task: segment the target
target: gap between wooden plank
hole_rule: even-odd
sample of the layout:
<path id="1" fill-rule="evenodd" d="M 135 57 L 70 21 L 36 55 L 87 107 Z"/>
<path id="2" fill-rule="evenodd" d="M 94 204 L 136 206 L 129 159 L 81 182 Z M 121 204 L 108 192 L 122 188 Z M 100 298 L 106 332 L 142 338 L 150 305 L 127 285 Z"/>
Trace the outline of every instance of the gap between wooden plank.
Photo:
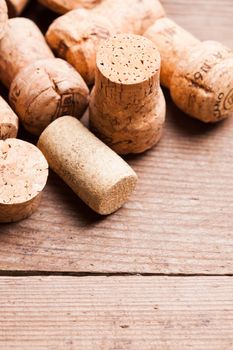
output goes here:
<path id="1" fill-rule="evenodd" d="M 177 278 L 184 277 L 233 277 L 233 274 L 229 273 L 230 274 L 202 274 L 204 273 L 199 274 L 197 273 L 189 274 L 175 273 L 177 274 L 169 273 L 171 274 L 161 273 L 120 273 L 122 272 L 116 273 L 103 273 L 77 272 L 61 271 L 63 272 L 57 271 L 38 271 L 34 270 L 30 271 L 26 271 L 20 270 L 21 271 L 14 270 L 10 270 L 2 271 L 0 269 L 0 276 L 21 277 L 45 276 L 55 276 L 86 277 L 123 277 L 131 276 L 152 277 L 179 277 Z"/>

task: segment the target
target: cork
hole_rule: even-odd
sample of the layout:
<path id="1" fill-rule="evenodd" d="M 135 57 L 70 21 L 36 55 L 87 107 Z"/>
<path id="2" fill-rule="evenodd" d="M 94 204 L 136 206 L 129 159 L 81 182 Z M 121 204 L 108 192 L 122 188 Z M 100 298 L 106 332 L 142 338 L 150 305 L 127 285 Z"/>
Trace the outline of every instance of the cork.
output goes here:
<path id="1" fill-rule="evenodd" d="M 171 19 L 165 17 L 158 20 L 145 32 L 144 36 L 153 41 L 159 50 L 161 57 L 161 82 L 163 86 L 170 87 L 171 79 L 174 72 L 179 62 L 186 53 L 192 47 L 200 43 L 200 41 L 190 33 L 185 30 Z"/>
<path id="2" fill-rule="evenodd" d="M 60 14 L 64 14 L 68 12 L 77 8 L 85 8 L 89 9 L 94 7 L 98 4 L 104 0 L 39 0 L 40 3 L 48 8 L 53 11 Z"/>
<path id="3" fill-rule="evenodd" d="M 10 102 L 13 108 L 19 116 L 22 123 L 27 131 L 35 135 L 40 135 L 43 130 L 47 127 L 49 123 L 63 115 L 69 114 L 80 119 L 88 106 L 89 98 L 89 90 L 86 84 L 78 72 L 68 63 L 61 59 L 49 59 L 39 60 L 21 70 L 12 82 L 9 95 Z"/>
<path id="4" fill-rule="evenodd" d="M 107 215 L 112 213 L 119 209 L 126 201 L 136 186 L 137 176 L 130 166 L 114 152 L 96 137 L 75 118 L 68 116 L 64 116 L 51 123 L 44 131 L 41 135 L 38 142 L 38 146 L 44 154 L 47 159 L 50 166 L 72 189 L 83 201 L 95 211 L 102 215 Z"/>
<path id="5" fill-rule="evenodd" d="M 8 19 L 8 15 L 7 8 L 5 0 L 0 0 L 0 40 L 1 40 L 5 33 L 7 26 Z"/>
<path id="6" fill-rule="evenodd" d="M 26 6 L 29 2 L 31 0 L 6 0 L 7 2 L 7 3 L 9 14 L 10 17 L 14 17 L 18 16 L 22 13 Z"/>
<path id="7" fill-rule="evenodd" d="M 21 69 L 36 61 L 37 60 L 41 59 L 54 57 L 52 52 L 48 46 L 42 34 L 37 26 L 31 20 L 21 17 L 17 18 L 13 18 L 8 21 L 8 25 L 7 30 L 3 38 L 0 42 L 0 74 L 1 80 L 8 89 L 12 81 Z"/>
<path id="8" fill-rule="evenodd" d="M 4 140 L 8 138 L 16 138 L 18 131 L 18 118 L 16 114 L 13 111 L 5 100 L 0 96 L 0 140 Z"/>
<path id="9" fill-rule="evenodd" d="M 8 139 L 4 141 L 0 141 L 0 212 L 0 223 L 12 222 L 21 220 L 31 215 L 38 208 L 41 198 L 42 192 L 46 184 L 48 175 L 48 165 L 46 160 L 40 150 L 33 145 L 24 141 L 17 139 Z"/>
<path id="10" fill-rule="evenodd" d="M 233 51 L 221 44 L 214 41 L 208 41 L 200 42 L 190 34 L 168 19 L 159 19 L 155 24 L 145 35 L 153 40 L 160 51 L 162 58 L 162 70 L 161 79 L 162 83 L 170 89 L 172 99 L 181 110 L 187 114 L 204 122 L 209 123 L 217 122 L 233 115 L 233 81 L 231 72 L 233 71 Z"/>
<path id="11" fill-rule="evenodd" d="M 76 9 L 56 19 L 50 26 L 46 34 L 46 38 L 50 46 L 58 56 L 65 59 L 74 66 L 88 84 L 94 84 L 95 68 L 96 52 L 98 47 L 102 41 L 117 33 L 123 32 L 128 33 L 141 34 L 158 18 L 164 16 L 164 10 L 158 0 L 143 0 L 139 1 L 131 0 L 105 0 L 93 9 L 87 10 Z"/>
<path id="12" fill-rule="evenodd" d="M 66 15 L 60 17 L 56 20 L 53 23 L 46 34 L 46 38 L 49 44 L 58 56 L 66 60 L 79 72 L 89 86 L 94 82 L 96 52 L 96 48 L 100 43 L 103 40 L 114 34 L 114 28 L 107 18 L 93 14 L 91 12 L 83 10 L 76 10 L 68 12 Z"/>
<path id="13" fill-rule="evenodd" d="M 165 119 L 165 101 L 159 84 L 160 68 L 160 55 L 153 43 L 149 40 L 141 36 L 130 34 L 119 34 L 102 43 L 97 53 L 97 64 L 95 86 L 91 96 L 90 105 L 90 121 L 91 127 L 96 134 L 101 139 L 115 151 L 120 154 L 139 153 L 146 151 L 155 145 L 161 137 L 163 127 Z"/>

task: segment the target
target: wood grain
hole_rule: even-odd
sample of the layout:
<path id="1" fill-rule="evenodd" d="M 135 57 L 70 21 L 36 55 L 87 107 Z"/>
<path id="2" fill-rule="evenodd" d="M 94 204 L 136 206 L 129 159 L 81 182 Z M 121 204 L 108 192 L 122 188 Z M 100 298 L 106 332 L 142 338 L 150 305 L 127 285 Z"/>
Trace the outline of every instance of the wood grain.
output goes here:
<path id="1" fill-rule="evenodd" d="M 29 219 L 14 225 L 0 226 L 0 269 L 6 271 L 12 270 L 31 271 L 51 271 L 113 273 L 127 272 L 132 273 L 195 274 L 233 274 L 233 220 L 232 216 L 233 172 L 233 118 L 214 126 L 206 126 L 185 116 L 174 106 L 166 92 L 167 104 L 167 120 L 164 136 L 157 147 L 142 156 L 127 158 L 140 177 L 138 188 L 124 208 L 115 214 L 104 219 L 99 217 L 86 207 L 56 176 L 52 174 L 39 211 Z M 187 3 L 183 0 L 170 1 L 166 0 L 164 4 L 169 14 L 197 34 L 199 30 L 203 38 L 212 37 L 230 45 L 232 41 L 232 32 L 230 23 L 233 19 L 233 6 L 231 0 L 218 1 L 195 1 Z"/>
<path id="2" fill-rule="evenodd" d="M 201 278 L 141 277 L 36 277 L 18 278 L 0 277 L 0 348 L 6 350 L 12 349 L 29 350 L 50 350 L 59 349 L 72 350 L 76 349 L 125 350 L 150 350 L 154 349 L 165 350 L 173 349 L 178 350 L 229 350 L 233 348 L 233 282 L 232 278 L 222 277 Z"/>

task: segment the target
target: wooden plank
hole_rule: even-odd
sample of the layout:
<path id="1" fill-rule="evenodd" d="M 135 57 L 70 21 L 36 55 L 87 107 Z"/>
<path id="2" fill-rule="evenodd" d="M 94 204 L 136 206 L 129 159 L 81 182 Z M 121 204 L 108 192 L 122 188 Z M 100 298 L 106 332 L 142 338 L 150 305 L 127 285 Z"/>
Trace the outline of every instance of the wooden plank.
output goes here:
<path id="1" fill-rule="evenodd" d="M 201 0 L 190 1 L 180 0 L 161 0 L 161 2 L 164 6 L 168 15 L 176 20 L 181 25 L 185 28 L 190 31 L 202 40 L 217 40 L 224 43 L 232 48 L 233 48 L 232 38 L 229 34 L 232 26 L 232 6 L 233 8 L 232 0 L 225 0 L 221 1 L 215 0 L 207 0 L 209 1 Z"/>
<path id="2" fill-rule="evenodd" d="M 35 277 L 18 278 L 0 277 L 0 349 L 41 350 L 65 349 L 70 350 L 78 349 L 125 350 L 150 350 L 154 349 L 165 350 L 184 350 L 188 349 L 197 350 L 229 350 L 233 348 L 233 279 L 225 277 L 194 278 L 134 277 Z"/>
<path id="3" fill-rule="evenodd" d="M 131 199 L 122 210 L 106 218 L 101 218 L 89 210 L 56 176 L 52 174 L 39 211 L 29 219 L 19 223 L 0 227 L 0 269 L 5 271 L 14 270 L 26 270 L 82 272 L 107 272 L 209 274 L 233 274 L 233 268 L 233 219 L 232 214 L 233 204 L 232 200 L 233 186 L 233 140 L 232 136 L 233 118 L 214 126 L 206 126 L 182 114 L 171 102 L 167 92 L 167 121 L 164 136 L 158 147 L 138 157 L 129 157 L 128 160 L 140 176 L 140 181 L 137 189 Z M 222 30 L 224 25 L 233 20 L 233 6 L 231 0 L 217 1 L 190 1 L 188 5 L 185 0 L 173 1 L 167 0 L 163 2 L 174 19 L 187 21 L 187 25 L 197 30 L 201 28 L 206 37 L 214 36 L 226 43 L 232 42 L 231 25 Z M 202 21 L 204 17 L 209 21 L 210 16 L 216 19 L 205 25 Z"/>

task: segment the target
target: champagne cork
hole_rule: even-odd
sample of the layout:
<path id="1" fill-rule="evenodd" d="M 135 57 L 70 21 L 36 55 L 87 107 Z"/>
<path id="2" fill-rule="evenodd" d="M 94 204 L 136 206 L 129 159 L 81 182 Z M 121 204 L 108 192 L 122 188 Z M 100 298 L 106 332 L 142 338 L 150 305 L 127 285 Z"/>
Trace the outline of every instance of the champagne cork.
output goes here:
<path id="1" fill-rule="evenodd" d="M 34 135 L 38 135 L 55 119 L 63 115 L 69 114 L 81 118 L 87 107 L 89 99 L 89 90 L 81 76 L 77 73 L 73 67 L 64 60 L 52 58 L 38 61 L 21 70 L 12 82 L 9 95 L 10 102 L 16 112 L 20 117 L 21 122 L 28 131 Z"/>
<path id="2" fill-rule="evenodd" d="M 136 174 L 128 164 L 97 138 L 76 119 L 70 116 L 66 116 L 58 119 L 49 125 L 41 135 L 38 142 L 38 146 L 44 154 L 48 161 L 50 166 L 72 189 L 83 201 L 95 211 L 102 215 L 107 215 L 112 213 L 121 207 L 126 201 L 136 186 L 137 178 Z"/>
<path id="3" fill-rule="evenodd" d="M 46 38 L 49 44 L 59 57 L 63 58 L 69 62 L 81 75 L 88 84 L 94 83 L 95 66 L 96 48 L 102 40 L 103 40 L 114 34 L 114 29 L 108 19 L 91 13 L 90 11 L 80 10 L 75 10 L 69 12 L 65 15 L 55 20 L 46 34 Z"/>
<path id="4" fill-rule="evenodd" d="M 47 7 L 51 10 L 60 14 L 64 14 L 69 11 L 73 10 L 77 8 L 87 8 L 87 9 L 95 7 L 98 4 L 104 0 L 39 0 L 40 3 Z"/>
<path id="5" fill-rule="evenodd" d="M 18 118 L 17 116 L 10 107 L 4 99 L 0 96 L 0 140 L 4 140 L 8 138 L 16 138 L 18 131 Z"/>
<path id="6" fill-rule="evenodd" d="M 181 110 L 191 116 L 207 123 L 212 122 L 216 122 L 226 118 L 233 114 L 233 81 L 231 72 L 233 71 L 233 52 L 228 48 L 218 42 L 212 41 L 199 42 L 187 32 L 168 19 L 159 19 L 155 25 L 149 29 L 145 35 L 153 40 L 160 51 L 162 58 L 162 73 L 161 80 L 170 90 L 172 99 Z M 167 44 L 165 44 L 163 40 L 166 36 Z"/>
<path id="7" fill-rule="evenodd" d="M 127 33 L 141 34 L 158 18 L 164 16 L 164 10 L 158 0 L 143 0 L 139 1 L 131 0 L 103 0 L 101 4 L 90 10 L 74 10 L 56 19 L 49 28 L 46 34 L 46 38 L 50 46 L 58 56 L 65 59 L 74 66 L 88 84 L 93 84 L 94 80 L 95 70 L 96 51 L 101 42 L 114 34 L 122 32 Z"/>
<path id="8" fill-rule="evenodd" d="M 108 145 L 115 151 L 120 154 L 139 153 L 146 151 L 156 144 L 160 139 L 165 119 L 165 101 L 159 84 L 160 66 L 160 54 L 152 42 L 144 37 L 130 34 L 119 34 L 104 42 L 97 52 L 97 64 L 95 86 L 91 96 L 90 107 L 90 120 L 91 126 L 96 134 Z"/>
<path id="9" fill-rule="evenodd" d="M 41 195 L 47 181 L 48 173 L 48 165 L 46 160 L 40 150 L 33 145 L 24 141 L 17 139 L 8 139 L 4 141 L 0 141 L 0 212 L 0 223 L 12 222 L 24 219 L 32 214 L 38 207 L 41 199 Z"/>
<path id="10" fill-rule="evenodd" d="M 1 80 L 8 89 L 12 81 L 21 69 L 25 67 L 39 59 L 48 58 L 54 57 L 52 52 L 48 46 L 42 34 L 39 29 L 31 20 L 24 18 L 13 18 L 8 21 L 8 27 L 3 39 L 0 42 L 0 74 Z"/>
<path id="11" fill-rule="evenodd" d="M 22 13 L 26 6 L 29 2 L 29 0 L 6 0 L 7 2 L 7 3 L 9 14 L 10 17 L 14 17 L 18 16 Z"/>
<path id="12" fill-rule="evenodd" d="M 148 29 L 144 35 L 149 39 L 153 41 L 159 50 L 161 57 L 161 82 L 163 86 L 170 87 L 171 79 L 174 72 L 179 62 L 186 53 L 191 47 L 196 45 L 200 43 L 200 41 L 190 33 L 185 30 L 170 19 L 166 17 L 158 20 Z"/>
<path id="13" fill-rule="evenodd" d="M 0 0 L 0 40 L 1 40 L 5 33 L 7 27 L 8 17 L 7 8 L 5 0 Z"/>

